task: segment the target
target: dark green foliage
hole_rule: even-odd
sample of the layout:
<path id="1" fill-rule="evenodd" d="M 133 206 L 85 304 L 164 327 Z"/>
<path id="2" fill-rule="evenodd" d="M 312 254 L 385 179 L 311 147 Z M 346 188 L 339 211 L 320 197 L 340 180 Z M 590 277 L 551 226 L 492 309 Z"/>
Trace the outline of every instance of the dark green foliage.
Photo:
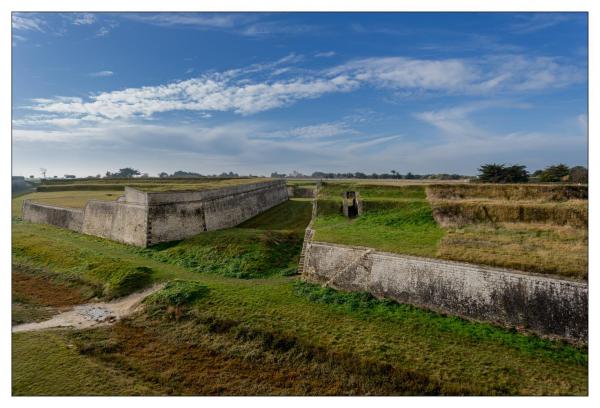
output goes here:
<path id="1" fill-rule="evenodd" d="M 525 165 L 516 165 L 508 166 L 501 164 L 492 163 L 483 165 L 479 169 L 478 180 L 482 182 L 495 183 L 511 183 L 528 182 L 529 176 Z"/>
<path id="2" fill-rule="evenodd" d="M 585 167 L 581 166 L 575 166 L 570 169 L 569 177 L 569 181 L 573 183 L 586 184 L 588 183 L 588 171 Z"/>
<path id="3" fill-rule="evenodd" d="M 246 228 L 237 228 L 203 233 L 195 237 L 175 243 L 164 244 L 138 251 L 142 254 L 157 260 L 185 267 L 197 272 L 203 272 L 244 279 L 259 278 L 275 275 L 287 270 L 297 264 L 297 258 L 302 245 L 302 235 L 295 232 L 259 230 Z"/>
<path id="4" fill-rule="evenodd" d="M 152 269 L 145 266 L 134 266 L 114 259 L 113 262 L 102 262 L 98 264 L 93 263 L 88 266 L 89 270 L 88 274 L 106 283 L 105 284 L 104 295 L 112 298 L 124 296 L 130 294 L 147 286 L 151 281 Z"/>
<path id="5" fill-rule="evenodd" d="M 167 283 L 164 288 L 145 299 L 145 303 L 163 306 L 182 306 L 189 305 L 206 296 L 209 291 L 208 287 L 196 281 L 182 280 L 176 279 Z"/>
<path id="6" fill-rule="evenodd" d="M 569 181 L 565 179 L 568 178 L 570 171 L 569 167 L 563 164 L 559 164 L 557 165 L 553 165 L 548 167 L 544 170 L 540 176 L 540 181 L 545 182 L 550 182 Z"/>

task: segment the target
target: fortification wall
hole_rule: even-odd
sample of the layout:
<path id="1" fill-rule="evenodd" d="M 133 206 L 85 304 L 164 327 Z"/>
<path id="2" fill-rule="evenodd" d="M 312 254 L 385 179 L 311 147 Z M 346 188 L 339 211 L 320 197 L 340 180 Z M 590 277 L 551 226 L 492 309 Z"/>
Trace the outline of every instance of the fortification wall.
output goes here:
<path id="1" fill-rule="evenodd" d="M 126 187 L 124 196 L 115 201 L 89 201 L 83 210 L 78 210 L 34 204 L 27 201 L 23 208 L 24 219 L 33 222 L 50 224 L 125 243 L 145 247 L 153 244 L 187 238 L 204 231 L 233 227 L 287 200 L 288 196 L 284 179 L 229 187 L 213 190 L 170 192 L 145 192 Z"/>
<path id="2" fill-rule="evenodd" d="M 194 192 L 160 193 L 148 193 L 148 245 L 182 239 L 195 235 L 201 232 L 233 227 L 248 219 L 253 217 L 288 199 L 285 182 L 275 181 L 228 187 L 223 189 Z"/>
<path id="3" fill-rule="evenodd" d="M 540 334 L 556 336 L 576 341 L 587 341 L 588 329 L 588 284 L 502 269 L 468 264 L 379 252 L 368 248 L 354 247 L 318 242 L 313 242 L 308 245 L 303 271 L 304 279 L 349 291 L 366 291 L 378 297 L 390 298 L 400 302 L 477 320 L 488 321 L 515 327 L 522 327 Z"/>
<path id="4" fill-rule="evenodd" d="M 147 235 L 147 212 L 144 206 L 113 201 L 112 202 L 91 200 L 87 203 L 84 212 L 82 233 L 97 236 L 129 244 L 146 247 Z"/>
<path id="5" fill-rule="evenodd" d="M 53 225 L 59 227 L 81 232 L 83 220 L 83 210 L 71 208 L 59 207 L 31 202 L 30 200 L 24 200 L 22 209 L 23 219 L 30 222 Z"/>

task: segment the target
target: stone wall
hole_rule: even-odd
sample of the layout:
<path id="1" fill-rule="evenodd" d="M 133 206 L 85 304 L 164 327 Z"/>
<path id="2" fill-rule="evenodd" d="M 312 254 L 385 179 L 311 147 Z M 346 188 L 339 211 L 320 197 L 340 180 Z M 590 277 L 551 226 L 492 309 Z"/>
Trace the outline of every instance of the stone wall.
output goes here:
<path id="1" fill-rule="evenodd" d="M 30 202 L 30 200 L 24 200 L 22 209 L 23 219 L 30 222 L 53 225 L 59 227 L 81 232 L 83 220 L 83 210 L 80 209 L 66 208 L 48 205 Z"/>
<path id="2" fill-rule="evenodd" d="M 182 239 L 207 231 L 233 227 L 287 200 L 288 196 L 284 179 L 208 190 L 163 192 L 146 192 L 126 187 L 124 196 L 115 201 L 89 201 L 83 210 L 78 210 L 27 203 L 23 208 L 24 219 L 33 222 L 50 224 L 125 243 L 144 247 L 158 243 Z"/>
<path id="3" fill-rule="evenodd" d="M 487 321 L 509 326 L 523 327 L 539 334 L 559 337 L 574 341 L 587 341 L 588 329 L 588 285 L 584 283 L 496 268 L 380 252 L 367 248 L 346 246 L 312 241 L 308 246 L 304 261 L 303 275 L 306 280 L 327 285 L 341 290 L 354 291 L 365 291 L 377 296 L 441 312 L 477 320 Z"/>
<path id="4" fill-rule="evenodd" d="M 91 200 L 86 205 L 84 212 L 84 216 L 82 232 L 86 234 L 102 237 L 116 241 L 138 246 L 146 246 L 147 240 L 147 208 L 141 205 L 126 203 L 115 201 L 110 202 Z"/>

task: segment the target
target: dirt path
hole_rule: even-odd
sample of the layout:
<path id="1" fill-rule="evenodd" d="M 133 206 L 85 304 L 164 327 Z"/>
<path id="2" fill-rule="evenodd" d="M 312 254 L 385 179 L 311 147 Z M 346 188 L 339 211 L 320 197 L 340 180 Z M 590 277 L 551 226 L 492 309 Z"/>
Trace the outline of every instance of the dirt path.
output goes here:
<path id="1" fill-rule="evenodd" d="M 134 293 L 125 297 L 114 300 L 110 302 L 102 302 L 79 305 L 68 311 L 57 315 L 46 321 L 34 323 L 29 323 L 13 326 L 12 332 L 19 332 L 41 330 L 60 327 L 73 327 L 77 329 L 82 329 L 95 326 L 111 324 L 133 313 L 138 307 L 143 299 L 147 296 L 163 287 L 161 283 L 143 291 Z"/>

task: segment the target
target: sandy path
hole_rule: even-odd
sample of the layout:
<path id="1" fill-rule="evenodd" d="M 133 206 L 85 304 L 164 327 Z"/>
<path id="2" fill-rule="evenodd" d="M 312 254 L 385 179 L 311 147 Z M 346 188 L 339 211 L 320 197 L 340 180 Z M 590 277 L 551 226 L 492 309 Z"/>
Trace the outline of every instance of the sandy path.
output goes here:
<path id="1" fill-rule="evenodd" d="M 73 327 L 77 329 L 82 329 L 97 326 L 111 324 L 131 314 L 136 311 L 142 300 L 147 296 L 163 287 L 163 285 L 159 284 L 143 291 L 134 293 L 125 297 L 114 300 L 110 302 L 102 302 L 79 305 L 68 311 L 57 315 L 46 321 L 34 323 L 29 323 L 18 325 L 12 327 L 12 332 L 19 332 L 41 330 L 60 327 Z"/>

